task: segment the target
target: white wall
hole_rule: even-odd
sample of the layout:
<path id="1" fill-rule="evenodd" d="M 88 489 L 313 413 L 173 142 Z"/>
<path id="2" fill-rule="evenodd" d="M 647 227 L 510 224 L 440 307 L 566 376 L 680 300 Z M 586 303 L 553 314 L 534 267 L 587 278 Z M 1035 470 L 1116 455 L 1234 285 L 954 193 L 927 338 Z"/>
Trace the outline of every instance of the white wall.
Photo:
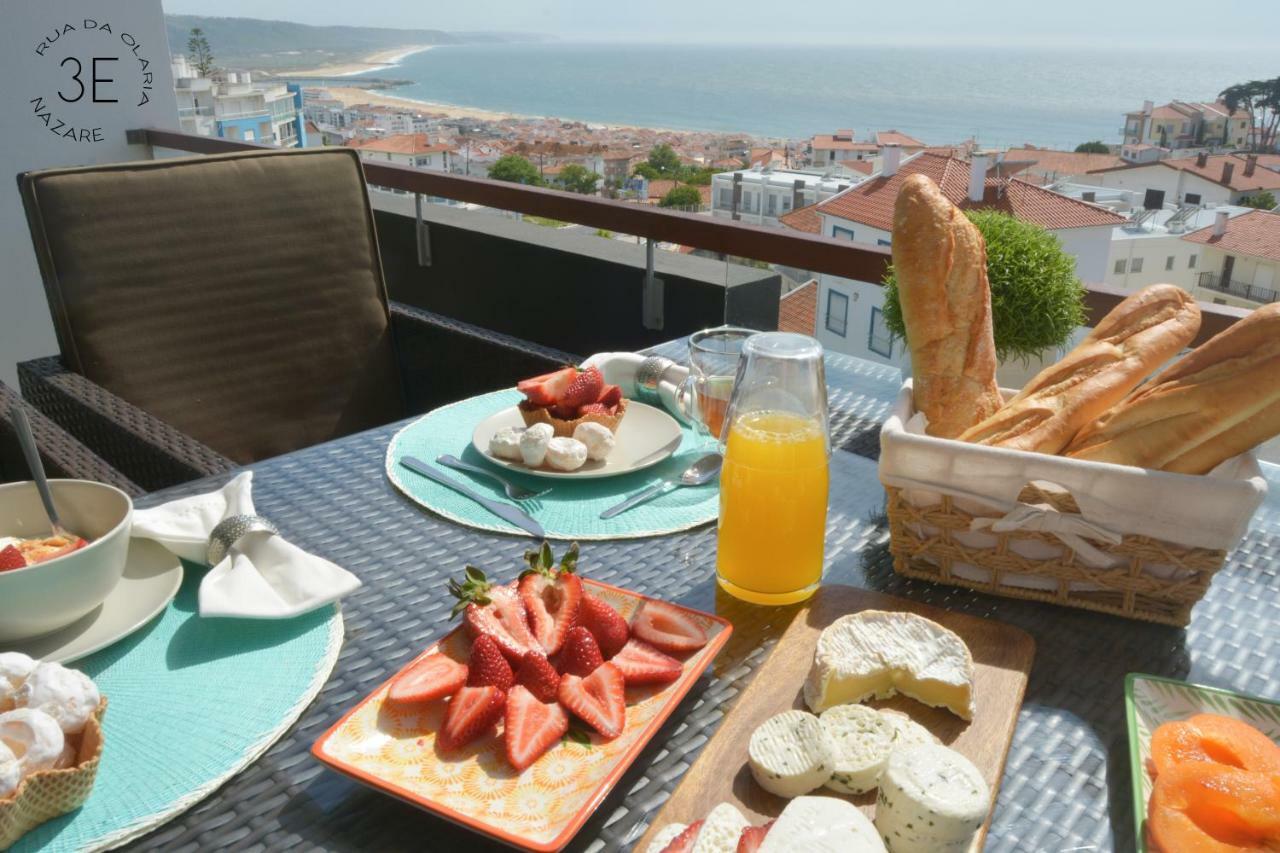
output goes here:
<path id="1" fill-rule="evenodd" d="M 125 129 L 150 126 L 178 129 L 177 112 L 161 0 L 136 0 L 123 4 L 68 0 L 40 0 L 39 4 L 13 0 L 4 4 L 4 26 L 0 28 L 0 71 L 4 143 L 0 150 L 0 265 L 7 277 L 0 291 L 0 381 L 16 386 L 15 362 L 57 353 L 57 347 L 21 201 L 14 176 L 20 172 L 56 166 L 105 163 L 148 158 L 147 147 L 126 145 Z M 92 58 L 100 57 L 97 77 L 114 81 L 98 84 L 98 99 L 117 98 L 117 103 L 92 103 Z M 71 78 L 76 67 L 69 57 L 81 63 L 85 95 L 75 103 L 63 103 L 58 92 L 74 99 L 79 90 Z M 36 114 L 34 99 L 42 99 L 49 117 L 48 127 Z M 76 140 L 52 132 L 61 120 L 63 135 L 74 126 Z M 57 35 L 45 48 L 39 45 Z M 86 28 L 86 18 L 97 25 Z"/>
<path id="2" fill-rule="evenodd" d="M 1154 283 L 1170 283 L 1191 291 L 1197 284 L 1199 275 L 1202 271 L 1201 245 L 1183 240 L 1180 235 L 1169 234 L 1162 236 L 1136 237 L 1130 236 L 1111 239 L 1105 278 L 1100 279 L 1108 284 L 1133 292 Z M 1133 258 L 1142 258 L 1142 270 L 1136 273 L 1132 271 Z M 1115 263 L 1124 259 L 1125 273 L 1115 273 Z M 1167 258 L 1174 257 L 1173 269 L 1166 269 Z M 1191 256 L 1196 256 L 1196 266 L 1189 266 Z"/>
<path id="3" fill-rule="evenodd" d="M 1186 192 L 1201 194 L 1201 204 L 1226 204 L 1232 202 L 1232 193 L 1229 188 L 1216 184 L 1188 171 L 1157 164 L 1087 175 L 1090 182 L 1099 186 L 1129 189 L 1143 194 L 1147 188 L 1165 191 L 1165 204 L 1179 204 Z M 1237 174 L 1244 167 L 1242 162 L 1236 166 Z M 1141 195 L 1136 202 L 1141 205 Z"/>
<path id="4" fill-rule="evenodd" d="M 1097 226 L 1093 227 L 1063 229 L 1050 232 L 1058 238 L 1066 252 L 1074 256 L 1076 260 L 1076 275 L 1086 283 L 1103 281 L 1106 275 L 1113 226 Z"/>

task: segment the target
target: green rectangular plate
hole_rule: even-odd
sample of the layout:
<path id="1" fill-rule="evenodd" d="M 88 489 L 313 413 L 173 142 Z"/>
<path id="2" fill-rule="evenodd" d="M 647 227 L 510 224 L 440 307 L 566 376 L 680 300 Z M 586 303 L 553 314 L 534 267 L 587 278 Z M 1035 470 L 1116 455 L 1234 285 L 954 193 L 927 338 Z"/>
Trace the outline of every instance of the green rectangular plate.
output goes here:
<path id="1" fill-rule="evenodd" d="M 1198 685 L 1153 675 L 1129 673 L 1125 681 L 1125 698 L 1131 769 L 1136 840 L 1138 853 L 1147 853 L 1149 849 L 1145 832 L 1145 823 L 1152 782 L 1146 768 L 1150 753 L 1151 732 L 1162 723 L 1185 719 L 1198 713 L 1213 713 L 1240 719 L 1254 726 L 1280 745 L 1280 702 L 1253 697 L 1223 689 Z"/>

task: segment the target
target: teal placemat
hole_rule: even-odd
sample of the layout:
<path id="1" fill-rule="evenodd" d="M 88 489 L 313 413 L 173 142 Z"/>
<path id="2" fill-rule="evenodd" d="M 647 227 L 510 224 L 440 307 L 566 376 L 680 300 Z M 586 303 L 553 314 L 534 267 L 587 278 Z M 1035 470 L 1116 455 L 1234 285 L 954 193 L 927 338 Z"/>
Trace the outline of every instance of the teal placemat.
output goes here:
<path id="1" fill-rule="evenodd" d="M 70 665 L 91 675 L 109 702 L 104 722 L 104 752 L 91 796 L 81 809 L 38 826 L 20 839 L 11 851 L 79 851 L 107 849 L 137 837 L 199 802 L 267 749 L 288 729 L 327 681 L 341 645 L 343 630 L 340 612 L 335 605 L 290 620 L 201 619 L 197 614 L 197 589 L 207 568 L 184 562 L 185 580 L 175 599 L 155 621 L 115 645 Z"/>
<path id="2" fill-rule="evenodd" d="M 675 489 L 609 520 L 601 520 L 598 514 L 631 494 L 665 478 L 676 476 L 704 451 L 704 441 L 689 426 L 682 426 L 682 443 L 673 456 L 652 468 L 615 477 L 585 480 L 541 479 L 491 466 L 513 481 L 531 488 L 551 488 L 547 495 L 517 504 L 541 524 L 550 538 L 583 540 L 632 538 L 673 533 L 714 521 L 718 515 L 718 483 Z M 439 455 L 449 453 L 475 465 L 492 466 L 471 444 L 472 432 L 481 420 L 523 399 L 513 388 L 466 399 L 432 411 L 395 434 L 387 450 L 386 471 L 392 482 L 411 499 L 439 515 L 464 525 L 485 530 L 527 535 L 464 496 L 404 469 L 397 460 L 408 454 L 432 464 Z M 507 500 L 501 488 L 484 480 L 442 467 L 442 471 L 487 497 Z"/>

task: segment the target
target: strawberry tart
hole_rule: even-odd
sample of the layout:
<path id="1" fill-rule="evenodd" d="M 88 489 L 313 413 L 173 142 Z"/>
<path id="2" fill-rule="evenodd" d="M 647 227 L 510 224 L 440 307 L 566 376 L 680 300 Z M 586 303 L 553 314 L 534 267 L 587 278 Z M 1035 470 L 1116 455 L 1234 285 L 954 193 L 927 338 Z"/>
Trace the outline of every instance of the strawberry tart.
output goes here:
<path id="1" fill-rule="evenodd" d="M 573 437 L 578 427 L 586 423 L 596 423 L 604 426 L 614 433 L 626 412 L 627 404 L 618 385 L 608 385 L 599 369 L 593 366 L 582 370 L 569 367 L 518 382 L 517 389 L 526 397 L 518 406 L 527 427 L 542 423 L 551 425 L 555 437 Z"/>

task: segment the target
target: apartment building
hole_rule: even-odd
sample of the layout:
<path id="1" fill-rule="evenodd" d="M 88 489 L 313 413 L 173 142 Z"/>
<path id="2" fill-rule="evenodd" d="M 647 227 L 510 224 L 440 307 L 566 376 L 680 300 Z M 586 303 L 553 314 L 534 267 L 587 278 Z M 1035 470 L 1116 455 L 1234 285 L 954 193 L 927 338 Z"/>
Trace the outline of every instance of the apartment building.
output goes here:
<path id="1" fill-rule="evenodd" d="M 1191 246 L 1198 247 L 1202 254 L 1195 296 L 1203 301 L 1253 308 L 1263 304 L 1280 301 L 1280 214 L 1266 211 L 1254 210 L 1237 216 L 1230 216 L 1224 211 L 1217 212 L 1213 224 L 1185 235 L 1182 239 Z"/>
<path id="2" fill-rule="evenodd" d="M 712 176 L 710 205 L 712 215 L 719 218 L 734 219 L 757 224 L 776 226 L 781 225 L 781 218 L 794 210 L 816 204 L 866 180 L 869 176 L 870 163 L 839 162 L 823 172 L 767 168 L 758 168 L 719 173 Z"/>
<path id="3" fill-rule="evenodd" d="M 452 170 L 456 152 L 451 145 L 438 141 L 432 143 L 426 133 L 398 134 L 377 138 L 349 141 L 348 145 L 356 149 L 363 160 L 387 162 L 424 170 L 448 172 Z M 403 194 L 404 190 L 394 190 L 394 192 Z"/>
<path id="4" fill-rule="evenodd" d="M 297 85 L 280 83 L 255 83 L 249 71 L 219 71 L 214 78 L 201 77 L 185 56 L 179 54 L 171 59 L 180 126 L 183 132 L 285 147 L 304 147 L 306 141 L 302 110 L 302 91 Z"/>
<path id="5" fill-rule="evenodd" d="M 1222 216 L 1233 219 L 1252 212 L 1251 208 L 1236 206 L 1219 206 L 1210 208 L 1187 207 L 1146 212 L 1139 209 L 1130 221 L 1113 229 L 1107 271 L 1103 282 L 1132 293 L 1154 283 L 1171 283 L 1195 294 L 1202 273 L 1207 270 L 1203 247 L 1199 242 L 1185 239 L 1190 234 L 1211 226 Z"/>
<path id="6" fill-rule="evenodd" d="M 1131 164 L 1095 170 L 1088 173 L 1089 181 L 1102 186 L 1134 190 L 1141 193 L 1151 190 L 1162 194 L 1160 202 L 1178 205 L 1238 204 L 1242 198 L 1263 191 L 1269 191 L 1280 197 L 1280 172 L 1259 166 L 1257 154 L 1211 154 L 1201 152 L 1193 157 L 1163 159 L 1149 163 Z"/>
<path id="7" fill-rule="evenodd" d="M 846 160 L 865 160 L 873 158 L 879 154 L 879 146 L 873 141 L 860 142 L 855 139 L 853 129 L 840 129 L 831 134 L 823 134 L 812 136 L 808 148 L 810 166 L 820 167 Z"/>
<path id="8" fill-rule="evenodd" d="M 1125 114 L 1124 141 L 1126 145 L 1148 144 L 1166 149 L 1178 149 L 1208 147 L 1243 147 L 1247 141 L 1250 117 L 1243 110 L 1229 111 L 1223 102 L 1192 102 L 1175 100 L 1157 107 L 1150 101 L 1144 102 L 1142 109 Z"/>

